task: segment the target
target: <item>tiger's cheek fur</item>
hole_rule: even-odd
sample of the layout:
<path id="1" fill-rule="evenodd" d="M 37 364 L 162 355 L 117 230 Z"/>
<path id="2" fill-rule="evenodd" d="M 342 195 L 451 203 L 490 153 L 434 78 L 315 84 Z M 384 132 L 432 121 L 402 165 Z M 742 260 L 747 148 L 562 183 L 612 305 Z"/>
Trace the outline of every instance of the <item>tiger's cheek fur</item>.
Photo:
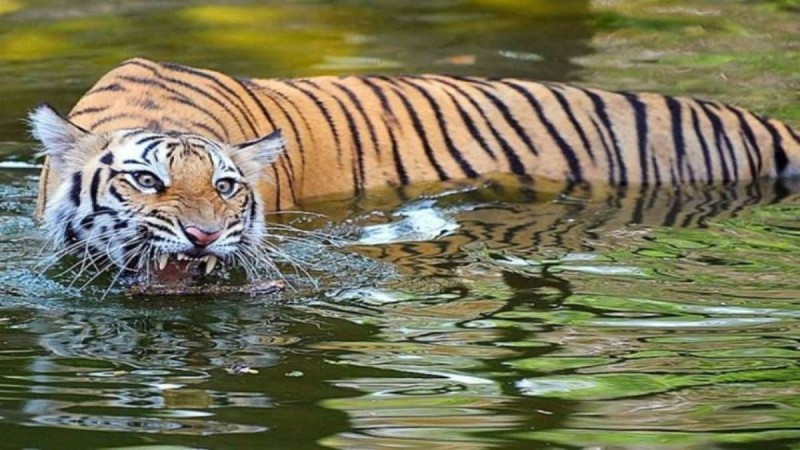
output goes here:
<path id="1" fill-rule="evenodd" d="M 103 165 L 91 163 L 82 170 L 75 172 L 63 180 L 56 194 L 48 205 L 45 216 L 46 227 L 53 241 L 62 248 L 68 248 L 75 254 L 107 255 L 116 265 L 123 265 L 127 254 L 131 251 L 131 246 L 137 244 L 137 222 L 134 215 L 127 207 L 129 203 L 115 188 L 111 170 Z"/>

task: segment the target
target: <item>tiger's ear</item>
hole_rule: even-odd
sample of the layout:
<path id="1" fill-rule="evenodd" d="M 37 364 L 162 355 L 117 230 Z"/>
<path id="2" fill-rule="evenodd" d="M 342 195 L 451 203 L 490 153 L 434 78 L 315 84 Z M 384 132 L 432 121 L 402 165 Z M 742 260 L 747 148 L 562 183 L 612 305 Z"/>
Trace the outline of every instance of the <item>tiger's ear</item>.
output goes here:
<path id="1" fill-rule="evenodd" d="M 274 162 L 283 152 L 285 148 L 285 142 L 280 129 L 277 129 L 266 136 L 249 141 L 233 146 L 229 155 L 249 180 L 256 181 L 267 173 L 265 167 Z"/>
<path id="2" fill-rule="evenodd" d="M 60 115 L 50 104 L 42 103 L 27 115 L 32 136 L 42 144 L 43 148 L 41 154 L 49 156 L 52 169 L 59 173 L 68 168 L 80 159 L 80 155 L 74 154 L 79 141 L 92 134 Z"/>

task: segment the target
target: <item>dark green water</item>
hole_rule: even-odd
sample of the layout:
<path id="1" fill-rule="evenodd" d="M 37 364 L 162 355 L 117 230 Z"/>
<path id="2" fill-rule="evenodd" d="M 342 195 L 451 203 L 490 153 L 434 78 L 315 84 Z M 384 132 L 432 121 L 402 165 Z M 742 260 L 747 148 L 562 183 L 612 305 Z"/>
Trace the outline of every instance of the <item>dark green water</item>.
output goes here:
<path id="1" fill-rule="evenodd" d="M 134 299 L 97 282 L 80 291 L 69 274 L 57 276 L 68 264 L 41 273 L 49 251 L 32 218 L 38 173 L 21 117 L 43 99 L 66 111 L 97 77 L 124 58 L 139 56 L 219 69 L 240 76 L 293 76 L 332 73 L 438 72 L 514 76 L 709 97 L 748 107 L 800 126 L 800 16 L 796 2 L 510 0 L 194 2 L 77 2 L 61 0 L 0 0 L 0 448 L 277 449 L 681 448 L 800 449 L 800 205 L 796 201 L 797 186 L 765 183 L 690 191 L 538 192 L 496 183 L 421 187 L 305 205 L 327 217 L 282 220 L 335 235 L 346 244 L 337 248 L 314 243 L 286 247 L 304 262 L 316 284 L 287 268 L 296 289 L 270 296 L 219 295 Z"/>

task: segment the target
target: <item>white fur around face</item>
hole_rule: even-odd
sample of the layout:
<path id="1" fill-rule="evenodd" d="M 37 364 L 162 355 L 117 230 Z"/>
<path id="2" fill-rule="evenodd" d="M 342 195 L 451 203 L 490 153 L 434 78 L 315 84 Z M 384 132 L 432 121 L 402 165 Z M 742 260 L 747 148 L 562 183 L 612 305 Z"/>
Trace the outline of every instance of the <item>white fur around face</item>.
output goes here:
<path id="1" fill-rule="evenodd" d="M 58 173 L 63 173 L 71 168 L 78 167 L 84 163 L 87 151 L 76 151 L 78 145 L 81 140 L 91 136 L 91 134 L 80 128 L 62 116 L 49 105 L 43 104 L 33 110 L 28 117 L 32 135 L 43 145 L 42 153 L 50 158 L 52 168 Z"/>

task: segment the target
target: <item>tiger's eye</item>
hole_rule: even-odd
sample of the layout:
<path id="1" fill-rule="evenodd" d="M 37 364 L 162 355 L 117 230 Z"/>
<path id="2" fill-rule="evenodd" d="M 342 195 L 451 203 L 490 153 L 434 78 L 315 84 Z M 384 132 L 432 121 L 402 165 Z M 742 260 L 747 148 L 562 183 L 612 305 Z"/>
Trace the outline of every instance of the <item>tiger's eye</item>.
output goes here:
<path id="1" fill-rule="evenodd" d="M 158 189 L 160 184 L 160 180 L 157 176 L 150 172 L 144 171 L 134 172 L 133 177 L 134 179 L 139 186 L 146 189 Z"/>
<path id="2" fill-rule="evenodd" d="M 224 196 L 228 196 L 232 194 L 234 190 L 235 186 L 235 181 L 228 178 L 224 178 L 219 180 L 215 182 L 215 187 L 220 194 Z"/>

